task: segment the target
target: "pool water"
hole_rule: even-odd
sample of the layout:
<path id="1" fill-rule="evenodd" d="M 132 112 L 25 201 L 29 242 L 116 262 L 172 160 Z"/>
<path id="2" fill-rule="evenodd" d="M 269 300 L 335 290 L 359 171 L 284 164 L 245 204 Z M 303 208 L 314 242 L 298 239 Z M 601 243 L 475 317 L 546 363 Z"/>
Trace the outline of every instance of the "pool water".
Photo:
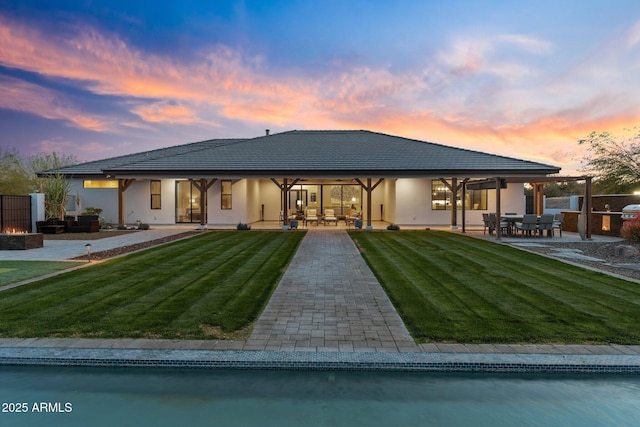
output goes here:
<path id="1" fill-rule="evenodd" d="M 535 376 L 362 372 L 179 370 L 112 368 L 5 367 L 0 367 L 0 426 L 202 426 L 433 426 L 567 426 L 640 425 L 640 376 Z M 27 412 L 14 412 L 22 406 Z"/>

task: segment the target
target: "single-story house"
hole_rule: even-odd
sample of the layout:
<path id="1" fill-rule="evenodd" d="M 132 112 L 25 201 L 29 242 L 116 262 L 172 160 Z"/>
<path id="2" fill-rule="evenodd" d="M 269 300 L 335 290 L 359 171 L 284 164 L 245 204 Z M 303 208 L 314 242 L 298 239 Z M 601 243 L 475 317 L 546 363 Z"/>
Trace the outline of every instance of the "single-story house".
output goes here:
<path id="1" fill-rule="evenodd" d="M 193 223 L 214 227 L 261 221 L 286 221 L 290 215 L 313 208 L 321 215 L 326 209 L 333 209 L 336 215 L 348 215 L 355 211 L 361 212 L 364 222 L 384 221 L 401 225 L 457 225 L 461 218 L 463 225 L 482 225 L 482 212 L 524 212 L 523 185 L 528 179 L 543 178 L 561 171 L 558 167 L 545 164 L 363 130 L 347 131 L 299 131 L 295 130 L 245 139 L 214 139 L 89 162 L 59 169 L 71 182 L 71 194 L 77 197 L 68 210 L 80 212 L 88 207 L 101 207 L 105 221 L 130 225 L 138 221 L 151 224 L 174 224 Z"/>

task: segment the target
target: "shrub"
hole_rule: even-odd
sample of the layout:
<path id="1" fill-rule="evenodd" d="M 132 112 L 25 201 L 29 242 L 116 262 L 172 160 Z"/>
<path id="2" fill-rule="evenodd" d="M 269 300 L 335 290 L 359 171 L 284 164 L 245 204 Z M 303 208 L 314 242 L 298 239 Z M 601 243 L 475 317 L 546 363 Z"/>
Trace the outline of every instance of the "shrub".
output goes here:
<path id="1" fill-rule="evenodd" d="M 87 216 L 100 216 L 103 211 L 103 209 L 102 208 L 92 207 L 87 207 L 83 213 L 80 215 Z"/>
<path id="2" fill-rule="evenodd" d="M 625 239 L 636 242 L 640 242 L 640 217 L 636 216 L 636 217 L 630 220 L 625 221 L 621 229 L 621 236 Z"/>
<path id="3" fill-rule="evenodd" d="M 127 230 L 127 226 L 124 224 L 120 224 L 117 226 L 117 230 Z"/>
<path id="4" fill-rule="evenodd" d="M 139 223 L 138 230 L 149 230 L 150 227 L 149 224 L 145 223 L 141 223 L 140 225 Z"/>
<path id="5" fill-rule="evenodd" d="M 387 226 L 387 230 L 397 231 L 400 230 L 400 226 L 396 224 L 391 224 Z"/>
<path id="6" fill-rule="evenodd" d="M 251 228 L 251 226 L 245 223 L 241 223 L 240 221 L 237 226 L 237 230 L 250 230 Z"/>

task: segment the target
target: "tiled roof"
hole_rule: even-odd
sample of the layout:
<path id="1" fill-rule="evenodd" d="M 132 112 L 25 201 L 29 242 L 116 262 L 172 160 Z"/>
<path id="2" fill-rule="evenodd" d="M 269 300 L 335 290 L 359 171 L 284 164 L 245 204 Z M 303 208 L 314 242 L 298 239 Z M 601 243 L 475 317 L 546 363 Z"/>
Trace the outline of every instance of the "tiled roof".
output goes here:
<path id="1" fill-rule="evenodd" d="M 559 168 L 544 164 L 378 133 L 361 131 L 292 131 L 243 140 L 228 140 L 224 143 L 209 141 L 196 149 L 180 149 L 181 146 L 154 151 L 162 152 L 152 155 L 142 154 L 126 156 L 126 160 L 110 159 L 92 163 L 92 168 L 100 167 L 103 171 L 115 176 L 152 175 L 164 175 L 196 177 L 211 176 L 262 176 L 266 177 L 343 176 L 469 176 L 517 175 L 522 174 L 546 175 L 559 172 Z M 67 168 L 62 172 L 69 173 Z M 73 168 L 83 168 L 79 165 Z"/>
<path id="2" fill-rule="evenodd" d="M 165 157 L 170 157 L 189 153 L 193 153 L 214 147 L 239 141 L 242 139 L 214 139 L 157 149 L 94 161 L 88 162 L 66 167 L 60 169 L 60 172 L 66 175 L 80 176 L 105 175 L 103 171 L 112 168 L 116 168 L 131 163 L 137 163 L 149 160 L 156 160 Z M 52 170 L 50 171 L 39 172 L 44 175 L 56 171 Z"/>

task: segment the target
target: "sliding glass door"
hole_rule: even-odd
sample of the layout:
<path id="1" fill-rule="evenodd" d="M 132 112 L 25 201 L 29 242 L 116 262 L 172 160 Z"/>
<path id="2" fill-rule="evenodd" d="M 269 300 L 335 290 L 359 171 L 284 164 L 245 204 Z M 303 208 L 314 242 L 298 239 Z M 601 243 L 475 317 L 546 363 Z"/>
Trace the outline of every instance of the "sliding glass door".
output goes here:
<path id="1" fill-rule="evenodd" d="M 205 215 L 204 206 L 200 206 L 200 192 L 191 181 L 176 181 L 176 223 L 200 223 L 203 215 Z"/>

